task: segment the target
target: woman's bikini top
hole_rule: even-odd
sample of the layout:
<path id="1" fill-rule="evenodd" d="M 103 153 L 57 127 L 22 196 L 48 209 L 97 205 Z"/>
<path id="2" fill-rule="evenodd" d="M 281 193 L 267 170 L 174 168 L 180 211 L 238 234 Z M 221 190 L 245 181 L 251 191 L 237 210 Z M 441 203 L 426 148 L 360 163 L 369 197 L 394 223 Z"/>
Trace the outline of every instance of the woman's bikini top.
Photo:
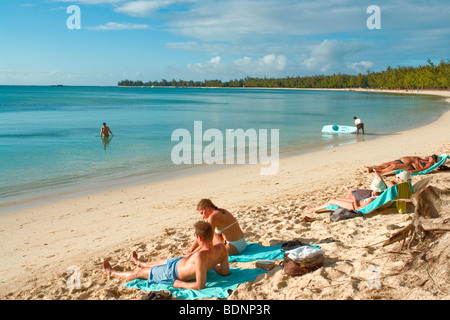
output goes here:
<path id="1" fill-rule="evenodd" d="M 238 222 L 237 219 L 236 221 L 232 223 L 226 227 L 221 230 L 217 230 L 219 229 L 215 228 L 215 233 L 220 234 L 225 230 L 229 228 Z"/>
<path id="2" fill-rule="evenodd" d="M 366 198 L 362 199 L 362 203 L 365 204 L 370 200 L 368 199 L 373 199 L 379 197 L 377 196 L 373 196 Z"/>

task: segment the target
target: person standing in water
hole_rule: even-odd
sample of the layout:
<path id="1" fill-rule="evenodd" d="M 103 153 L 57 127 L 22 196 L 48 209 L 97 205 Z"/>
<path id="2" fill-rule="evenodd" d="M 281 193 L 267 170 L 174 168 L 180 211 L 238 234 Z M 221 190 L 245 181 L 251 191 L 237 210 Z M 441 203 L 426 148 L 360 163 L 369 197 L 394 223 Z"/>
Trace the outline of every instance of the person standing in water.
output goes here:
<path id="1" fill-rule="evenodd" d="M 113 137 L 113 134 L 109 127 L 105 124 L 107 123 L 103 123 L 103 125 L 101 129 L 101 137 L 109 137 L 109 135 L 110 133 Z"/>
<path id="2" fill-rule="evenodd" d="M 360 119 L 355 116 L 354 118 L 353 116 L 353 119 L 355 123 L 357 130 L 356 134 L 359 135 L 359 130 L 361 129 L 362 131 L 363 136 L 365 134 L 364 129 L 364 123 L 360 120 L 362 119 Z"/>

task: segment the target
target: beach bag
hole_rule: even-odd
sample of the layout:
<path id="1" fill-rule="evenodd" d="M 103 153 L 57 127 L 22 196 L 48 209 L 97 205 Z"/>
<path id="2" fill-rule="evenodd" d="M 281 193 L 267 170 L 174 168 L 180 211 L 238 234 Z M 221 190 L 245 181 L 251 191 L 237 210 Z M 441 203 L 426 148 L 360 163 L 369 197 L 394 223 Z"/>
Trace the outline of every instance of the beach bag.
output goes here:
<path id="1" fill-rule="evenodd" d="M 354 218 L 360 216 L 361 216 L 361 214 L 354 210 L 351 210 L 343 208 L 339 208 L 332 212 L 330 212 L 330 220 L 334 222 L 342 220 Z"/>
<path id="2" fill-rule="evenodd" d="M 301 276 L 308 273 L 316 270 L 323 266 L 324 262 L 324 252 L 319 248 L 307 245 L 308 246 L 302 246 L 289 251 L 285 252 L 283 262 L 282 260 L 281 265 L 285 273 L 290 276 Z"/>

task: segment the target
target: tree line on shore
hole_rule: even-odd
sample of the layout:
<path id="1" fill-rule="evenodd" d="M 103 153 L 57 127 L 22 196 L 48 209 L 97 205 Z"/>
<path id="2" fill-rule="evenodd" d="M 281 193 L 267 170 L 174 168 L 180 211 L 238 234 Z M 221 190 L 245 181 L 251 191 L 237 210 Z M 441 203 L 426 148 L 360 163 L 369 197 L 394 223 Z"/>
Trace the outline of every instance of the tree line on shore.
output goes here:
<path id="1" fill-rule="evenodd" d="M 145 82 L 141 81 L 123 80 L 118 83 L 118 86 L 161 87 L 244 87 L 267 88 L 366 88 L 393 89 L 450 89 L 450 60 L 442 61 L 437 65 L 433 64 L 431 60 L 427 60 L 427 65 L 416 67 L 401 67 L 393 68 L 389 67 L 385 70 L 380 72 L 368 72 L 364 75 L 360 73 L 357 75 L 337 74 L 329 75 L 321 75 L 298 77 L 272 78 L 257 78 L 247 77 L 243 79 L 226 81 L 216 80 L 193 81 L 177 80 L 168 81 L 166 80 Z"/>

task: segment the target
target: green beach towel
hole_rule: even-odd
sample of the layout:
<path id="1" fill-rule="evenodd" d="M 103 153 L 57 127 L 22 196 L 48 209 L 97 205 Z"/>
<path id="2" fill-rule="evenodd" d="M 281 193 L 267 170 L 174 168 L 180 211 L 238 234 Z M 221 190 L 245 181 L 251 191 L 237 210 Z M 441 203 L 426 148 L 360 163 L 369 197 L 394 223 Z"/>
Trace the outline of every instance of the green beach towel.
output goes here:
<path id="1" fill-rule="evenodd" d="M 440 166 L 443 165 L 448 158 L 450 156 L 447 154 L 443 154 L 439 156 L 440 160 L 429 168 L 425 170 L 417 172 L 412 173 L 411 175 L 420 175 L 429 173 L 435 170 Z M 396 175 L 397 174 L 401 172 L 406 170 L 395 170 Z"/>
<path id="2" fill-rule="evenodd" d="M 246 262 L 260 260 L 268 260 L 283 259 L 283 254 L 284 254 L 281 250 L 281 245 L 273 246 L 262 246 L 257 243 L 247 243 L 247 247 L 241 254 L 237 255 L 229 256 L 229 262 Z"/>
<path id="3" fill-rule="evenodd" d="M 205 288 L 201 290 L 185 289 L 175 288 L 169 284 L 161 284 L 151 283 L 147 280 L 143 279 L 136 279 L 125 284 L 126 287 L 139 289 L 145 291 L 151 291 L 166 290 L 171 292 L 175 296 L 180 299 L 187 299 L 191 300 L 203 298 L 227 298 L 231 292 L 237 288 L 240 284 L 254 280 L 258 275 L 266 273 L 263 269 L 252 269 L 230 268 L 231 272 L 229 276 L 222 276 L 216 273 L 214 270 L 210 270 L 207 274 L 207 280 Z"/>

